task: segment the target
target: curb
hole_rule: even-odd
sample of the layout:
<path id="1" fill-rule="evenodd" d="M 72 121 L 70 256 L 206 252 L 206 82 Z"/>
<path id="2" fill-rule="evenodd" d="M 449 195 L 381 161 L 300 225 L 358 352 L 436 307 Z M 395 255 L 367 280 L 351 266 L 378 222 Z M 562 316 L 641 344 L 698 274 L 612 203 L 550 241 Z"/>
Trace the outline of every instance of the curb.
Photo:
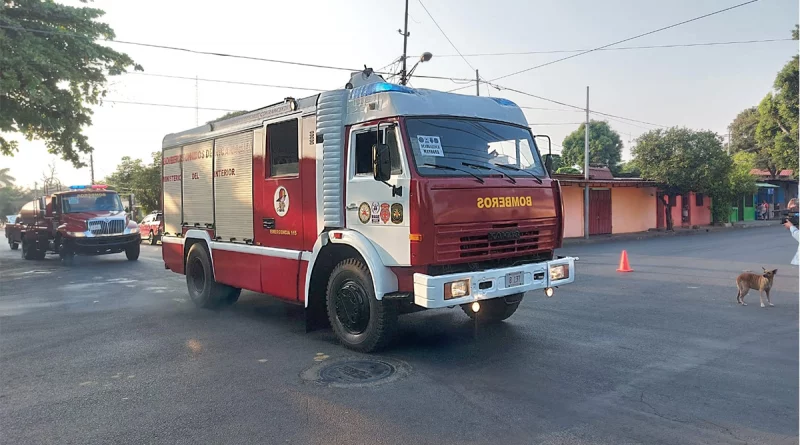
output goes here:
<path id="1" fill-rule="evenodd" d="M 563 247 L 621 241 L 630 241 L 666 237 L 671 237 L 690 236 L 723 231 L 741 229 L 745 229 L 766 228 L 779 226 L 781 224 L 741 224 L 727 227 L 723 226 L 709 226 L 698 229 L 681 229 L 671 232 L 662 231 L 644 232 L 630 234 L 610 235 L 602 235 L 587 239 L 581 238 L 567 238 L 563 240 Z"/>

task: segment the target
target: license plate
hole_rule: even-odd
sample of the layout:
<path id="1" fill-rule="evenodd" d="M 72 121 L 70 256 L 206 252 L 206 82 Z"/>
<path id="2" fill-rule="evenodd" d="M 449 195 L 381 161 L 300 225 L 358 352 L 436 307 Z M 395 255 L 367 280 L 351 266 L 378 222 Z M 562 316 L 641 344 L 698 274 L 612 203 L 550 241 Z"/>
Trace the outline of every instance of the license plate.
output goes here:
<path id="1" fill-rule="evenodd" d="M 523 281 L 524 273 L 520 271 L 521 272 L 517 272 L 506 274 L 505 278 L 506 282 L 506 288 L 508 288 L 522 285 Z"/>

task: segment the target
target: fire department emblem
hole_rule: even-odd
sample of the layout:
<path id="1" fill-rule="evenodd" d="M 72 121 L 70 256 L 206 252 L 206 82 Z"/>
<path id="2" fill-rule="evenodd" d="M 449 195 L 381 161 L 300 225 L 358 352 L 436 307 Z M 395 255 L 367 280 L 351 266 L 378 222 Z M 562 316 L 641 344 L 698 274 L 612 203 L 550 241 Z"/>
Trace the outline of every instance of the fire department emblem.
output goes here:
<path id="1" fill-rule="evenodd" d="M 281 186 L 276 189 L 274 196 L 274 205 L 277 215 L 281 217 L 285 216 L 288 211 L 290 203 L 289 196 L 288 192 L 285 187 Z"/>
<path id="2" fill-rule="evenodd" d="M 391 205 L 391 220 L 393 224 L 401 224 L 403 221 L 403 208 L 402 204 L 395 203 Z"/>
<path id="3" fill-rule="evenodd" d="M 389 204 L 387 203 L 382 203 L 380 209 L 380 219 L 383 223 L 384 224 L 388 223 L 388 222 L 390 218 L 390 211 Z"/>
<path id="4" fill-rule="evenodd" d="M 368 224 L 371 218 L 371 213 L 370 204 L 364 202 L 359 205 L 358 213 L 359 221 L 363 224 Z"/>
<path id="5" fill-rule="evenodd" d="M 375 202 L 373 202 L 371 206 L 371 220 L 372 224 L 378 224 L 380 221 L 380 207 L 379 203 Z"/>

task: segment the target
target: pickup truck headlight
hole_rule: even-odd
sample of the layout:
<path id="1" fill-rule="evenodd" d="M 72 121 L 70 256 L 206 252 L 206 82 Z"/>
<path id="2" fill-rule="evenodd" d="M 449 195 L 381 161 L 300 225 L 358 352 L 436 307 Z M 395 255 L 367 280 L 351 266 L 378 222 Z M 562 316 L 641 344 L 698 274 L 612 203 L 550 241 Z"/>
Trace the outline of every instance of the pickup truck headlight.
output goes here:
<path id="1" fill-rule="evenodd" d="M 83 232 L 66 232 L 67 235 L 71 237 L 80 238 L 84 237 L 87 235 Z"/>
<path id="2" fill-rule="evenodd" d="M 570 265 L 566 264 L 551 266 L 549 271 L 550 275 L 550 280 L 553 281 L 565 279 L 569 278 L 569 266 Z"/>

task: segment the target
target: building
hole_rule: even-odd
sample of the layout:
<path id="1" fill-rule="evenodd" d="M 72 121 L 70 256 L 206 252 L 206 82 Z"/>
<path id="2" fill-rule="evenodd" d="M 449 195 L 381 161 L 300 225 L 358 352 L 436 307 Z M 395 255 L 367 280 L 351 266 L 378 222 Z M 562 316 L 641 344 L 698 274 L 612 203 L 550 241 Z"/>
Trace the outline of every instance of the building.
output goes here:
<path id="1" fill-rule="evenodd" d="M 589 235 L 599 235 L 642 232 L 666 227 L 663 205 L 661 201 L 657 183 L 639 178 L 615 178 L 607 167 L 590 167 L 589 178 L 590 197 L 589 210 L 590 214 Z M 553 176 L 560 181 L 564 200 L 565 224 L 565 237 L 584 237 L 584 187 L 587 183 L 583 175 L 565 174 L 558 174 Z M 711 224 L 711 200 L 706 196 L 692 192 L 686 195 L 673 197 L 672 217 L 675 227 Z"/>

